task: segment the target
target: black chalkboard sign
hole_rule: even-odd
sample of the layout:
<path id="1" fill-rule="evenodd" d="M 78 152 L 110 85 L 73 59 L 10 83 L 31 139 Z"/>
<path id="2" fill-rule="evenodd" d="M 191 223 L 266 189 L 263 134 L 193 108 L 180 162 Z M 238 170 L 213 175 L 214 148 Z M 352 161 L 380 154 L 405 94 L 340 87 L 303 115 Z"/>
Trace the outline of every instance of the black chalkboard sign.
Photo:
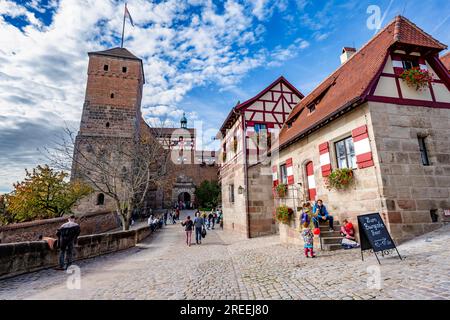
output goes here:
<path id="1" fill-rule="evenodd" d="M 378 252 L 383 252 L 387 250 L 394 249 L 398 252 L 394 242 L 391 237 L 379 213 L 372 213 L 368 214 L 357 216 L 358 222 L 359 231 L 361 246 L 361 255 L 363 250 L 373 250 L 379 263 L 378 256 L 375 254 Z M 402 257 L 398 254 L 400 258 Z"/>

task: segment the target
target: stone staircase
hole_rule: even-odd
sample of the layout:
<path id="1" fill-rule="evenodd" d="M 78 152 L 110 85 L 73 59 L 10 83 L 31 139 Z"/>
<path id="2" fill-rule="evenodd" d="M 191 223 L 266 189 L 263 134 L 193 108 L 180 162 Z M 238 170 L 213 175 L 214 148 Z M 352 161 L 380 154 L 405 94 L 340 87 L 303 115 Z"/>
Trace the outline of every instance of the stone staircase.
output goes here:
<path id="1" fill-rule="evenodd" d="M 341 243 L 342 239 L 340 235 L 340 230 L 341 226 L 339 221 L 334 221 L 334 231 L 333 232 L 329 231 L 329 226 L 328 221 L 324 222 L 319 222 L 319 227 L 321 232 L 322 250 L 327 251 L 332 251 L 342 249 Z"/>

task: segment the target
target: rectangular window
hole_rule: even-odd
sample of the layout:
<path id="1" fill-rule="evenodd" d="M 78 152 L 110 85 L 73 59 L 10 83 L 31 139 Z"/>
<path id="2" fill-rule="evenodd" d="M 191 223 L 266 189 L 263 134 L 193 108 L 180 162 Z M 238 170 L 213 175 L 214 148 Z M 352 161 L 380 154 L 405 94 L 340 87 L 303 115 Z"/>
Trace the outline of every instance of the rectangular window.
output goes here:
<path id="1" fill-rule="evenodd" d="M 357 167 L 356 162 L 356 158 L 355 154 L 353 141 L 352 137 L 348 137 L 335 143 L 335 146 L 336 156 L 338 168 L 355 168 Z"/>
<path id="2" fill-rule="evenodd" d="M 419 67 L 419 64 L 417 60 L 404 60 L 402 61 L 403 67 L 406 70 L 412 69 L 414 67 Z"/>
<path id="3" fill-rule="evenodd" d="M 108 71 L 109 70 L 109 66 L 105 64 L 103 68 L 105 70 L 103 71 Z"/>
<path id="4" fill-rule="evenodd" d="M 287 169 L 285 164 L 281 165 L 280 166 L 280 180 L 282 184 L 287 184 Z"/>
<path id="5" fill-rule="evenodd" d="M 267 128 L 266 124 L 255 124 L 254 128 L 255 132 L 255 133 L 259 134 L 261 130 L 266 130 L 267 132 Z"/>
<path id="6" fill-rule="evenodd" d="M 429 166 L 430 164 L 428 156 L 428 153 L 426 148 L 425 137 L 418 137 L 419 146 L 421 157 L 422 164 L 425 166 Z"/>
<path id="7" fill-rule="evenodd" d="M 235 200 L 234 195 L 234 184 L 230 184 L 229 187 L 229 201 L 230 203 L 234 203 Z"/>
<path id="8" fill-rule="evenodd" d="M 127 67 L 122 67 L 122 72 L 125 73 L 127 72 Z"/>

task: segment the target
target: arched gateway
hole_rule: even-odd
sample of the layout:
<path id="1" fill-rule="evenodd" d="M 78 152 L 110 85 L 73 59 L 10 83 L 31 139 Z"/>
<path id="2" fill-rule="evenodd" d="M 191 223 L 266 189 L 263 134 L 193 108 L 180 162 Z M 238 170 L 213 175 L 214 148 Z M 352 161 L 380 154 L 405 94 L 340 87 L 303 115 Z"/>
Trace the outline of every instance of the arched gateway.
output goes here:
<path id="1" fill-rule="evenodd" d="M 193 208 L 195 201 L 195 185 L 192 178 L 188 177 L 184 175 L 180 175 L 176 180 L 175 184 L 173 185 L 172 194 L 172 203 L 183 209 Z"/>

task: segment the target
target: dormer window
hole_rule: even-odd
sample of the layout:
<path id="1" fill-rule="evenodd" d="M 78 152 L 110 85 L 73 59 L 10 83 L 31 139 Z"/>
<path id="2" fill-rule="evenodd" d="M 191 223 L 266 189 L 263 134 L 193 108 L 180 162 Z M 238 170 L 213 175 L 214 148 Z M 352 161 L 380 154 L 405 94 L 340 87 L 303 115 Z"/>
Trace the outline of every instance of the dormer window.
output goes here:
<path id="1" fill-rule="evenodd" d="M 316 107 L 315 103 L 311 103 L 311 104 L 307 106 L 307 107 L 309 111 L 309 113 L 310 113 L 314 112 Z"/>
<path id="2" fill-rule="evenodd" d="M 104 71 L 108 71 L 109 69 L 109 65 L 105 64 L 103 68 Z"/>
<path id="3" fill-rule="evenodd" d="M 419 67 L 419 64 L 417 60 L 415 59 L 408 59 L 406 60 L 402 60 L 403 68 L 403 69 L 407 70 L 411 69 L 415 67 Z"/>

